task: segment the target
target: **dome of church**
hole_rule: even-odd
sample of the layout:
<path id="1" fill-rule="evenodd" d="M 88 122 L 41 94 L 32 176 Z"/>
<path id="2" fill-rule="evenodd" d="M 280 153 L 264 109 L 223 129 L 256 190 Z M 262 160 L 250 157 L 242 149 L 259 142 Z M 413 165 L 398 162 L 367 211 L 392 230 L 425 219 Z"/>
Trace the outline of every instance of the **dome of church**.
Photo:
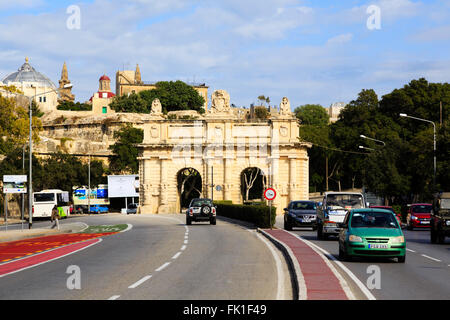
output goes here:
<path id="1" fill-rule="evenodd" d="M 5 77 L 2 81 L 4 84 L 8 85 L 9 82 L 28 83 L 26 82 L 33 83 L 37 83 L 41 87 L 48 87 L 56 89 L 55 84 L 47 77 L 41 73 L 36 71 L 28 62 L 28 57 L 25 63 L 19 68 L 17 72 L 12 73 Z"/>

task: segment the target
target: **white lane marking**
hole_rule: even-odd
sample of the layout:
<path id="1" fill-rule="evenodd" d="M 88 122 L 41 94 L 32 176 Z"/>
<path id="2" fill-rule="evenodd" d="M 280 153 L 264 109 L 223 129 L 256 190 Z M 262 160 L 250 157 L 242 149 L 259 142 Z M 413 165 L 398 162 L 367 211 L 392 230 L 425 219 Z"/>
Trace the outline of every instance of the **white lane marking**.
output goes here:
<path id="1" fill-rule="evenodd" d="M 84 228 L 79 231 L 82 232 L 85 230 L 89 227 L 89 225 L 83 222 L 80 222 L 80 223 L 85 225 L 85 227 Z"/>
<path id="2" fill-rule="evenodd" d="M 188 237 L 189 236 L 185 235 L 184 239 L 188 239 Z"/>
<path id="3" fill-rule="evenodd" d="M 281 261 L 278 255 L 269 242 L 265 237 L 257 233 L 258 238 L 263 241 L 270 251 L 271 252 L 276 263 L 277 273 L 277 291 L 276 300 L 283 300 L 285 299 L 284 292 L 285 292 L 284 283 L 285 276 L 283 270 L 281 266 Z"/>
<path id="4" fill-rule="evenodd" d="M 188 244 L 188 240 L 184 240 L 184 244 Z"/>
<path id="5" fill-rule="evenodd" d="M 406 248 L 407 251 L 415 253 L 416 251 Z"/>
<path id="6" fill-rule="evenodd" d="M 172 259 L 176 259 L 180 256 L 178 255 L 181 255 L 182 252 L 180 252 L 182 251 L 178 252 L 172 257 Z"/>
<path id="7" fill-rule="evenodd" d="M 152 275 L 148 275 L 144 277 L 138 281 L 128 287 L 128 288 L 133 289 L 137 287 L 152 277 Z"/>
<path id="8" fill-rule="evenodd" d="M 299 235 L 296 235 L 297 237 L 306 243 L 309 243 L 320 251 L 324 254 L 330 259 L 334 261 L 343 271 L 347 273 L 347 274 L 355 283 L 366 296 L 369 300 L 376 300 L 376 299 L 373 295 L 361 281 L 343 264 L 327 251 L 313 243 L 300 237 Z M 294 235 L 296 234 L 291 233 Z"/>
<path id="9" fill-rule="evenodd" d="M 29 269 L 46 263 L 65 257 L 90 247 L 101 242 L 103 238 L 98 238 L 95 240 L 98 240 L 84 247 L 68 253 L 64 255 L 48 260 L 44 261 L 40 263 L 36 264 L 16 270 L 15 270 L 11 272 L 0 275 L 0 278 L 5 276 L 19 272 L 23 270 Z M 65 247 L 66 246 L 62 246 L 57 248 L 46 251 L 40 254 L 46 253 L 52 251 Z M 90 240 L 84 240 L 82 241 L 66 245 L 68 246 L 80 243 L 81 242 L 88 241 Z M 23 260 L 29 257 L 25 257 L 24 256 Z M 22 259 L 17 259 L 16 261 Z M 8 263 L 3 263 L 5 264 L 9 263 L 7 262 Z M 32 255 L 35 256 L 37 255 Z"/>
<path id="10" fill-rule="evenodd" d="M 170 263 L 171 262 L 167 262 L 161 266 L 154 271 L 160 271 L 167 267 Z"/>
<path id="11" fill-rule="evenodd" d="M 115 300 L 119 298 L 121 296 L 119 295 L 114 295 L 109 298 L 107 299 L 110 300 Z"/>
<path id="12" fill-rule="evenodd" d="M 426 258 L 430 259 L 437 262 L 441 262 L 441 260 L 428 256 L 424 254 L 422 254 L 420 255 Z"/>
<path id="13" fill-rule="evenodd" d="M 131 230 L 133 226 L 132 224 L 127 224 L 127 228 L 119 232 L 125 232 Z"/>
<path id="14" fill-rule="evenodd" d="M 186 245 L 183 245 L 180 250 L 182 250 L 182 251 L 186 249 Z"/>

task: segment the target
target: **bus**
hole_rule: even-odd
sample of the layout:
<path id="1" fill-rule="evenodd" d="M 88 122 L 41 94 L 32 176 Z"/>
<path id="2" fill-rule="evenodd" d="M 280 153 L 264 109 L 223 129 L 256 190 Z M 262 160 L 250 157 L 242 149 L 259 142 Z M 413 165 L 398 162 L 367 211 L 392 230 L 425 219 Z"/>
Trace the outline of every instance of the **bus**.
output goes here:
<path id="1" fill-rule="evenodd" d="M 61 218 L 70 216 L 69 197 L 69 192 L 56 189 L 49 189 L 33 193 L 33 202 L 32 213 L 33 217 L 46 217 L 51 218 L 52 210 L 55 205 L 58 207 L 58 213 Z"/>

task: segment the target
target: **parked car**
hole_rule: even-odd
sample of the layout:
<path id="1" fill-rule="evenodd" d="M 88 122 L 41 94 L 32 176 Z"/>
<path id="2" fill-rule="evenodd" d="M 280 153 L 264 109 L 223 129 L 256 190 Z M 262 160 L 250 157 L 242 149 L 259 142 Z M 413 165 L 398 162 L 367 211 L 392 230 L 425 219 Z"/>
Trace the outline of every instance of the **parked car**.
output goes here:
<path id="1" fill-rule="evenodd" d="M 126 208 L 126 213 L 129 214 L 136 214 L 137 212 L 138 206 L 140 206 L 136 203 L 130 203 L 128 206 L 127 210 Z"/>
<path id="2" fill-rule="evenodd" d="M 450 237 L 450 192 L 445 192 L 436 195 L 433 202 L 433 209 L 431 219 L 430 239 L 433 244 L 437 242 L 441 244 L 445 242 L 445 236 Z"/>
<path id="3" fill-rule="evenodd" d="M 370 257 L 375 256 L 390 258 L 397 258 L 399 263 L 404 263 L 406 255 L 406 242 L 401 228 L 394 214 L 390 210 L 365 208 L 367 209 L 355 209 L 350 211 L 340 225 L 341 229 L 339 236 L 339 258 L 344 261 L 350 259 L 354 256 Z"/>
<path id="4" fill-rule="evenodd" d="M 314 231 L 317 229 L 316 218 L 317 217 L 316 210 L 316 202 L 303 200 L 301 201 L 291 201 L 286 209 L 284 208 L 285 213 L 284 216 L 284 229 L 288 230 L 292 230 L 293 227 L 312 227 Z"/>
<path id="5" fill-rule="evenodd" d="M 107 206 L 99 205 L 91 205 L 90 208 L 90 213 L 107 213 L 109 209 L 108 208 Z"/>
<path id="6" fill-rule="evenodd" d="M 203 221 L 209 221 L 211 225 L 216 225 L 216 208 L 213 204 L 212 199 L 200 198 L 192 199 L 186 212 L 186 224 L 190 226 L 192 222 Z"/>
<path id="7" fill-rule="evenodd" d="M 351 209 L 366 208 L 364 197 L 361 193 L 349 192 L 325 192 L 322 205 L 317 207 L 317 239 L 326 239 L 330 235 L 339 235 L 340 229 L 337 224 L 343 222 L 346 215 Z"/>
<path id="8" fill-rule="evenodd" d="M 430 228 L 430 224 L 432 208 L 432 204 L 424 203 L 411 204 L 408 210 L 407 221 L 407 229 L 412 230 L 415 228 Z"/>
<path id="9" fill-rule="evenodd" d="M 390 206 L 380 206 L 370 205 L 370 208 L 387 209 L 386 210 L 392 211 L 395 215 L 397 219 L 400 226 L 402 226 L 402 220 L 401 222 L 402 217 L 400 213 L 395 212 L 395 210 Z"/>

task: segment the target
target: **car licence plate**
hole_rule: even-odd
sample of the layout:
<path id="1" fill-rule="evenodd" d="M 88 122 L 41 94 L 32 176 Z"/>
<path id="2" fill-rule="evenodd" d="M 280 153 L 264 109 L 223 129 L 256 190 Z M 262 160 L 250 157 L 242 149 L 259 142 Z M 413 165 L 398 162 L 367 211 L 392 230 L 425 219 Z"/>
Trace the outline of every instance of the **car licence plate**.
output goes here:
<path id="1" fill-rule="evenodd" d="M 368 248 L 373 249 L 371 248 L 376 249 L 388 249 L 388 245 L 386 244 L 368 244 Z"/>
<path id="2" fill-rule="evenodd" d="M 430 221 L 421 221 L 422 224 L 430 224 Z"/>

